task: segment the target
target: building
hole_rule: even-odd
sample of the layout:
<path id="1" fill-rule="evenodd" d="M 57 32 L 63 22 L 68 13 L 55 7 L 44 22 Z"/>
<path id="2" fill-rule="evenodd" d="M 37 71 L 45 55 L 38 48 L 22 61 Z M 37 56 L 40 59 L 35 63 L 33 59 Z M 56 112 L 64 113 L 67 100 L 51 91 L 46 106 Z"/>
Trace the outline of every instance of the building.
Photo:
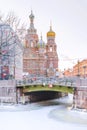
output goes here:
<path id="1" fill-rule="evenodd" d="M 31 13 L 29 17 L 30 19 L 30 26 L 25 37 L 24 49 L 23 60 L 23 72 L 26 73 L 28 72 L 30 75 L 41 76 L 55 76 L 56 72 L 56 69 L 58 69 L 58 61 L 57 46 L 55 42 L 55 35 L 56 35 L 54 31 L 52 30 L 52 26 L 50 26 L 50 30 L 47 33 L 47 43 L 44 42 L 42 37 L 41 35 L 40 40 L 38 34 L 37 35 L 37 31 L 34 26 L 34 21 L 35 15 L 34 17 L 32 10 Z"/>
<path id="2" fill-rule="evenodd" d="M 87 77 L 87 59 L 83 59 L 85 60 L 79 61 L 77 63 L 73 68 L 73 74 L 74 76 Z"/>
<path id="3" fill-rule="evenodd" d="M 65 69 L 63 73 L 63 76 L 68 77 L 72 77 L 73 76 L 73 72 L 72 69 L 66 69 L 68 70 Z"/>
<path id="4" fill-rule="evenodd" d="M 87 59 L 83 59 L 85 60 L 79 61 L 73 66 L 73 69 L 64 70 L 64 75 L 67 77 L 74 76 L 87 77 Z"/>

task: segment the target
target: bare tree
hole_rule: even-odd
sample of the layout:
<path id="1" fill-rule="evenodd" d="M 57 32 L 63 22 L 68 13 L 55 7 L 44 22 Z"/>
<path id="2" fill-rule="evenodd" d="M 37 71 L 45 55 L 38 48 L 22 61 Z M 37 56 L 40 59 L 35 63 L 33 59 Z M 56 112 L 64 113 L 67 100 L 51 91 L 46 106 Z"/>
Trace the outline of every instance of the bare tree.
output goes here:
<path id="1" fill-rule="evenodd" d="M 3 15 L 1 11 L 0 12 L 0 22 L 4 21 L 3 20 Z"/>
<path id="2" fill-rule="evenodd" d="M 20 19 L 16 16 L 14 12 L 9 12 L 6 17 L 4 22 L 10 25 L 14 30 L 18 29 L 18 28 L 20 25 Z"/>
<path id="3" fill-rule="evenodd" d="M 26 31 L 26 24 L 21 22 L 21 19 L 17 16 L 16 15 L 13 11 L 9 11 L 11 12 L 8 12 L 6 16 L 4 18 L 4 14 L 3 16 L 1 12 L 0 13 L 0 21 L 6 24 L 9 24 L 13 29 L 18 36 L 19 36 L 20 40 L 24 40 L 23 39 L 24 38 Z M 21 39 L 21 38 L 22 38 L 22 39 Z"/>
<path id="4" fill-rule="evenodd" d="M 14 75 L 15 75 L 15 70 L 18 66 L 19 63 L 20 65 L 19 61 L 22 62 L 22 56 L 23 48 L 22 44 L 19 43 L 21 43 L 18 37 L 11 27 L 9 25 L 5 24 L 1 24 L 0 27 L 0 79 L 9 79 L 9 76 Z M 16 67 L 16 68 L 13 67 L 17 66 Z"/>

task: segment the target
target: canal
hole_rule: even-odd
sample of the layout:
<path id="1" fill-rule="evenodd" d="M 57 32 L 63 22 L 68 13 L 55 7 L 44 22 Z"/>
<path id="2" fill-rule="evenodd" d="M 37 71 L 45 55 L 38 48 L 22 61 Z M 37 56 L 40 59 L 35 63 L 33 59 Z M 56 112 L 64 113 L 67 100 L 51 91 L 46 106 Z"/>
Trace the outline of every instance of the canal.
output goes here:
<path id="1" fill-rule="evenodd" d="M 5 105 L 7 104 L 1 104 L 0 107 L 0 129 L 3 130 L 59 130 L 57 129 L 62 130 L 66 129 L 69 130 L 87 130 L 87 113 L 79 110 L 78 111 L 76 110 L 71 109 L 72 103 L 72 95 L 68 95 L 68 96 L 58 99 L 51 100 L 39 102 L 26 104 L 27 105 L 21 105 L 16 104 L 16 105 L 11 104 Z"/>

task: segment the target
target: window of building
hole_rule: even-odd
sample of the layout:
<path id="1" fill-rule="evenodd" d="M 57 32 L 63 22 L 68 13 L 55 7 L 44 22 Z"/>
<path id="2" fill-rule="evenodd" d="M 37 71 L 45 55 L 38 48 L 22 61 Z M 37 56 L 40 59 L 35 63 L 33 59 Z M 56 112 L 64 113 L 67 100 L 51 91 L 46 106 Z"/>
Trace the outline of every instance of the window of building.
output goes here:
<path id="1" fill-rule="evenodd" d="M 31 47 L 33 47 L 33 42 L 31 40 Z"/>
<path id="2" fill-rule="evenodd" d="M 50 52 L 52 52 L 52 47 L 50 47 Z"/>

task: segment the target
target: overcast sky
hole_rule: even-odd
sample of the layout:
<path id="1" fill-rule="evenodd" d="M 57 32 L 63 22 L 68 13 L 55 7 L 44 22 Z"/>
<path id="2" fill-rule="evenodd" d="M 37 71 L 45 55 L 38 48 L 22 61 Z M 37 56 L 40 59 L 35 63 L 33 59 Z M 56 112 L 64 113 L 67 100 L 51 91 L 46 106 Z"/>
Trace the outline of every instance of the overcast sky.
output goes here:
<path id="1" fill-rule="evenodd" d="M 56 41 L 59 59 L 59 68 L 62 69 L 70 67 L 75 64 L 75 63 L 77 60 L 81 60 L 85 58 L 87 58 L 87 0 L 0 0 L 0 9 L 3 14 L 5 14 L 10 11 L 14 11 L 16 15 L 20 17 L 22 20 L 22 21 L 27 23 L 27 24 L 29 28 L 29 15 L 32 9 L 35 16 L 35 21 L 34 21 L 37 32 L 39 35 L 39 37 L 42 31 L 43 39 L 46 43 L 46 34 L 48 30 L 49 32 L 50 21 L 52 21 L 52 27 L 54 32 L 55 30 L 56 34 Z"/>

